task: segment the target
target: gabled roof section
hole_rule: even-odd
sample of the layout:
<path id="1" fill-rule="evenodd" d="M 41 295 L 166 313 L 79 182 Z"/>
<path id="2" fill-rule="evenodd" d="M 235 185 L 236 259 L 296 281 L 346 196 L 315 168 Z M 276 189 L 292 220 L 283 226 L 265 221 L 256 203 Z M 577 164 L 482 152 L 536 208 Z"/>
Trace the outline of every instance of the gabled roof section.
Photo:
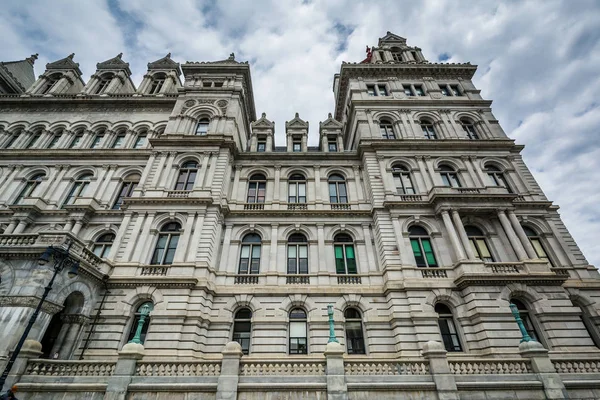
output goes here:
<path id="1" fill-rule="evenodd" d="M 38 57 L 38 54 L 34 54 L 23 60 L 3 62 L 0 62 L 0 80 L 1 80 L 16 93 L 24 93 L 35 81 L 35 76 L 33 66 L 35 61 Z"/>
<path id="2" fill-rule="evenodd" d="M 336 129 L 340 128 L 340 130 L 343 126 L 343 124 L 332 117 L 332 113 L 329 113 L 327 119 L 319 123 L 320 130 L 325 129 Z"/>
<path id="3" fill-rule="evenodd" d="M 266 118 L 266 113 L 263 112 L 261 118 L 256 121 L 251 123 L 251 127 L 254 128 L 270 129 L 274 129 L 274 122 L 271 121 Z"/>
<path id="4" fill-rule="evenodd" d="M 299 118 L 299 113 L 295 113 L 295 117 L 291 120 L 286 122 L 285 127 L 286 125 L 286 130 L 289 128 L 293 128 L 297 129 L 300 128 L 304 128 L 308 129 L 309 125 L 309 123 L 308 122 L 303 120 Z"/>
<path id="5" fill-rule="evenodd" d="M 97 70 L 111 69 L 124 70 L 131 76 L 131 72 L 129 68 L 129 63 L 123 62 L 122 57 L 123 53 L 119 53 L 116 57 L 110 59 L 103 62 L 97 63 Z"/>
<path id="6" fill-rule="evenodd" d="M 178 76 L 182 75 L 181 74 L 180 64 L 176 62 L 171 59 L 171 53 L 168 53 L 166 56 L 148 64 L 148 70 L 172 70 L 176 71 Z"/>
<path id="7" fill-rule="evenodd" d="M 71 53 L 70 55 L 62 59 L 46 64 L 46 70 L 73 70 L 79 75 L 83 74 L 79 68 L 79 63 L 75 63 L 73 60 L 75 54 Z"/>
<path id="8" fill-rule="evenodd" d="M 406 43 L 406 38 L 404 38 L 395 34 L 394 34 L 389 31 L 388 30 L 386 34 L 384 37 L 380 38 L 379 39 L 378 43 L 378 47 L 385 43 L 392 44 L 405 45 Z"/>

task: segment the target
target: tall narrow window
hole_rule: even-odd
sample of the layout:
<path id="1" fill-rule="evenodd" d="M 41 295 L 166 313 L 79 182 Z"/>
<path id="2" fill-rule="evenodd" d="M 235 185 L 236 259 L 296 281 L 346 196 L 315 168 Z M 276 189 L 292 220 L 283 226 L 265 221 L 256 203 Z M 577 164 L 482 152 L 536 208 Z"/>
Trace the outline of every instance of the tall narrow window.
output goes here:
<path id="1" fill-rule="evenodd" d="M 266 150 L 266 138 L 262 137 L 259 137 L 257 140 L 257 152 L 265 152 Z"/>
<path id="2" fill-rule="evenodd" d="M 249 355 L 252 326 L 251 320 L 252 316 L 252 312 L 247 308 L 242 308 L 235 313 L 234 320 L 232 340 L 238 342 L 242 348 L 243 355 Z"/>
<path id="3" fill-rule="evenodd" d="M 459 188 L 461 185 L 458 175 L 455 170 L 451 167 L 447 165 L 441 165 L 439 168 L 442 181 L 444 186 Z"/>
<path id="4" fill-rule="evenodd" d="M 208 131 L 209 124 L 209 120 L 207 118 L 203 118 L 198 121 L 195 134 L 198 135 L 207 135 Z"/>
<path id="5" fill-rule="evenodd" d="M 494 260 L 489 249 L 485 236 L 482 231 L 478 228 L 474 226 L 469 225 L 464 227 L 471 247 L 476 256 L 480 259 L 485 262 L 493 262 Z"/>
<path id="6" fill-rule="evenodd" d="M 419 96 L 425 96 L 425 93 L 422 85 L 414 85 L 415 91 L 418 97 Z"/>
<path id="7" fill-rule="evenodd" d="M 46 94 L 50 92 L 50 91 L 54 86 L 60 79 L 60 74 L 54 74 L 48 77 L 47 77 L 42 88 L 40 89 L 39 93 L 42 94 Z"/>
<path id="8" fill-rule="evenodd" d="M 62 137 L 63 131 L 61 130 L 59 130 L 53 134 L 51 139 L 47 147 L 49 149 L 55 148 Z"/>
<path id="9" fill-rule="evenodd" d="M 350 354 L 366 354 L 361 314 L 356 308 L 349 308 L 344 311 L 345 323 L 345 329 L 347 353 Z"/>
<path id="10" fill-rule="evenodd" d="M 3 147 L 3 148 L 7 149 L 12 147 L 19 137 L 21 131 L 17 131 L 13 133 L 12 133 L 9 138 L 5 143 Z"/>
<path id="11" fill-rule="evenodd" d="M 334 239 L 334 249 L 336 268 L 336 274 L 357 274 L 357 267 L 353 240 L 348 234 L 337 234 Z"/>
<path id="12" fill-rule="evenodd" d="M 334 174 L 329 176 L 328 183 L 329 189 L 330 203 L 348 203 L 348 197 L 346 183 L 345 179 L 340 175 Z"/>
<path id="13" fill-rule="evenodd" d="M 426 139 L 433 140 L 437 139 L 437 136 L 434 127 L 433 123 L 429 120 L 421 120 L 420 124 L 423 134 Z"/>
<path id="14" fill-rule="evenodd" d="M 540 236 L 532 229 L 523 225 L 523 229 L 531 244 L 535 251 L 538 258 L 543 259 L 547 261 L 552 265 L 553 265 L 552 261 L 548 255 L 543 244 Z"/>
<path id="15" fill-rule="evenodd" d="M 126 135 L 124 132 L 118 132 L 111 146 L 111 148 L 116 149 L 114 148 L 119 148 L 123 147 Z"/>
<path id="16" fill-rule="evenodd" d="M 292 140 L 292 151 L 295 152 L 301 152 L 302 150 L 302 141 L 301 137 L 293 137 Z"/>
<path id="17" fill-rule="evenodd" d="M 289 354 L 308 354 L 307 331 L 307 316 L 305 311 L 299 308 L 294 308 L 289 315 Z"/>
<path id="18" fill-rule="evenodd" d="M 475 126 L 472 121 L 466 118 L 461 118 L 460 121 L 461 126 L 467 137 L 468 138 L 472 140 L 478 140 L 479 138 Z"/>
<path id="19" fill-rule="evenodd" d="M 238 272 L 240 274 L 258 274 L 260 269 L 261 247 L 261 238 L 259 235 L 250 233 L 244 236 L 242 242 Z"/>
<path id="20" fill-rule="evenodd" d="M 438 267 L 438 266 L 430 238 L 426 230 L 420 226 L 410 226 L 408 232 L 411 246 L 417 267 Z"/>
<path id="21" fill-rule="evenodd" d="M 497 167 L 493 165 L 485 165 L 485 171 L 489 178 L 490 185 L 492 186 L 505 187 L 509 193 L 513 193 L 502 171 Z"/>
<path id="22" fill-rule="evenodd" d="M 261 174 L 255 174 L 250 177 L 248 187 L 247 199 L 247 203 L 264 203 L 266 194 L 266 179 L 265 175 Z"/>
<path id="23" fill-rule="evenodd" d="M 136 140 L 133 147 L 135 149 L 143 148 L 146 146 L 147 142 L 147 132 L 143 131 L 137 135 Z"/>
<path id="24" fill-rule="evenodd" d="M 415 191 L 410 174 L 410 173 L 406 167 L 402 165 L 396 165 L 392 167 L 392 173 L 397 192 L 399 194 L 415 194 Z"/>
<path id="25" fill-rule="evenodd" d="M 463 95 L 458 85 L 450 85 L 450 90 L 451 90 L 453 95 L 456 96 L 463 96 Z"/>
<path id="26" fill-rule="evenodd" d="M 394 48 L 392 48 L 391 51 L 392 59 L 396 62 L 401 62 L 403 61 L 402 56 L 402 50 L 396 47 Z M 383 62 L 383 56 L 381 59 L 382 59 Z"/>
<path id="27" fill-rule="evenodd" d="M 133 174 L 126 177 L 122 183 L 121 188 L 112 208 L 114 210 L 119 210 L 124 199 L 132 196 L 134 190 L 137 186 L 139 184 L 140 176 L 139 174 Z"/>
<path id="28" fill-rule="evenodd" d="M 306 203 L 306 180 L 304 176 L 300 174 L 293 174 L 288 181 L 288 203 Z"/>
<path id="29" fill-rule="evenodd" d="M 77 198 L 83 197 L 93 175 L 91 174 L 83 174 L 76 179 L 70 191 L 63 204 L 63 205 L 73 204 Z"/>
<path id="30" fill-rule="evenodd" d="M 292 234 L 288 239 L 288 251 L 287 274 L 308 274 L 308 243 L 305 235 L 297 233 L 298 234 Z"/>
<path id="31" fill-rule="evenodd" d="M 27 149 L 34 147 L 36 143 L 37 143 L 41 136 L 41 132 L 37 131 L 39 132 L 34 133 L 28 142 L 26 146 Z"/>
<path id="32" fill-rule="evenodd" d="M 405 95 L 410 97 L 414 96 L 412 89 L 410 85 L 402 85 L 403 89 Z"/>
<path id="33" fill-rule="evenodd" d="M 395 139 L 396 137 L 393 128 L 392 123 L 388 120 L 382 120 L 379 125 L 380 128 L 380 132 L 383 139 Z"/>
<path id="34" fill-rule="evenodd" d="M 181 229 L 181 225 L 177 222 L 170 222 L 163 225 L 160 231 L 151 260 L 151 264 L 156 265 L 168 265 L 172 264 L 179 239 Z"/>
<path id="35" fill-rule="evenodd" d="M 197 162 L 193 161 L 188 161 L 181 166 L 178 177 L 175 187 L 175 190 L 184 190 L 189 191 L 193 189 L 193 188 L 198 170 L 198 166 Z"/>
<path id="36" fill-rule="evenodd" d="M 83 138 L 83 133 L 79 132 L 75 134 L 75 135 L 71 141 L 71 144 L 70 142 L 69 147 L 70 149 L 75 148 L 78 146 Z"/>
<path id="37" fill-rule="evenodd" d="M 99 237 L 94 244 L 93 251 L 95 255 L 101 258 L 107 257 L 110 252 L 113 243 L 116 236 L 112 233 L 106 233 Z"/>
<path id="38" fill-rule="evenodd" d="M 101 77 L 95 90 L 94 94 L 101 94 L 105 93 L 112 79 L 112 76 L 108 75 L 104 75 L 106 76 Z"/>
<path id="39" fill-rule="evenodd" d="M 435 311 L 438 315 L 438 324 L 442 338 L 446 351 L 451 352 L 461 352 L 462 348 L 460 340 L 454 321 L 454 317 L 450 309 L 445 304 L 439 303 L 435 305 Z"/>
<path id="40" fill-rule="evenodd" d="M 329 136 L 327 137 L 328 147 L 328 151 L 331 152 L 336 152 L 338 151 L 337 138 L 336 136 Z"/>
<path id="41" fill-rule="evenodd" d="M 511 299 L 511 303 L 516 305 L 521 319 L 529 336 L 534 340 L 544 344 L 541 340 L 540 341 L 541 337 L 538 333 L 532 320 L 529 309 L 520 300 L 516 299 Z"/>
<path id="42" fill-rule="evenodd" d="M 46 174 L 37 174 L 27 180 L 23 188 L 16 199 L 14 204 L 19 204 L 23 199 L 28 197 L 32 197 L 35 191 L 42 181 Z"/>
<path id="43" fill-rule="evenodd" d="M 153 309 L 153 302 L 145 302 L 136 309 L 128 337 L 127 342 L 131 341 L 135 336 L 142 312 L 144 310 L 150 310 L 150 313 Z M 143 345 L 150 325 L 151 318 L 149 314 L 145 319 L 144 323 L 142 327 L 140 340 Z"/>
<path id="44" fill-rule="evenodd" d="M 104 131 L 100 131 L 95 135 L 93 140 L 89 147 L 92 149 L 99 148 L 105 136 Z"/>
<path id="45" fill-rule="evenodd" d="M 159 94 L 163 86 L 165 81 L 165 77 L 164 74 L 158 74 L 153 77 L 149 92 L 149 94 Z"/>

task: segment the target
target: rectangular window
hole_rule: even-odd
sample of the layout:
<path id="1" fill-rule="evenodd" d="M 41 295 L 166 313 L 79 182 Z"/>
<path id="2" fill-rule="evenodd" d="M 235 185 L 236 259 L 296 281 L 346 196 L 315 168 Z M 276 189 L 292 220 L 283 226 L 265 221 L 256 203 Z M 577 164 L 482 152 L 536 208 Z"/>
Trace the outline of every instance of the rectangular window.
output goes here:
<path id="1" fill-rule="evenodd" d="M 117 135 L 111 147 L 114 149 L 114 148 L 118 148 L 122 147 L 125 137 L 125 135 Z"/>
<path id="2" fill-rule="evenodd" d="M 462 96 L 462 94 L 459 89 L 458 85 L 450 85 L 450 88 L 454 96 Z"/>
<path id="3" fill-rule="evenodd" d="M 336 273 L 339 274 L 345 274 L 346 272 L 345 264 L 344 259 L 344 253 L 343 246 L 341 245 L 335 245 L 334 250 L 335 254 L 336 268 Z"/>
<path id="4" fill-rule="evenodd" d="M 96 135 L 94 138 L 94 139 L 90 146 L 91 149 L 94 149 L 99 147 L 102 140 L 104 136 L 102 135 Z"/>
<path id="5" fill-rule="evenodd" d="M 136 149 L 142 148 L 146 146 L 147 136 L 145 135 L 138 135 L 138 138 L 137 136 L 136 141 L 133 148 Z"/>
<path id="6" fill-rule="evenodd" d="M 403 85 L 403 90 L 405 95 L 408 96 L 414 96 L 410 85 Z"/>
<path id="7" fill-rule="evenodd" d="M 414 85 L 417 96 L 425 96 L 425 93 L 422 85 Z"/>
<path id="8" fill-rule="evenodd" d="M 375 85 L 367 85 L 367 91 L 369 96 L 377 96 L 377 91 Z"/>
<path id="9" fill-rule="evenodd" d="M 329 152 L 337 152 L 337 143 L 336 138 L 330 138 L 328 142 L 328 148 Z"/>
<path id="10" fill-rule="evenodd" d="M 257 152 L 265 152 L 266 150 L 266 142 L 262 141 L 258 142 L 257 143 Z"/>
<path id="11" fill-rule="evenodd" d="M 294 141 L 293 144 L 293 152 L 301 152 L 301 142 Z"/>
<path id="12" fill-rule="evenodd" d="M 450 96 L 450 93 L 446 85 L 440 85 L 441 92 L 443 96 Z"/>

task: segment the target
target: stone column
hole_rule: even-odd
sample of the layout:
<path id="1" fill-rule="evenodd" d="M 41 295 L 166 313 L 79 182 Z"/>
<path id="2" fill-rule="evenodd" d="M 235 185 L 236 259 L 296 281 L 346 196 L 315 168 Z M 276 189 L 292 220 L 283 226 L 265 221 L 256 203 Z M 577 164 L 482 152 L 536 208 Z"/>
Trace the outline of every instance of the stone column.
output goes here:
<path id="1" fill-rule="evenodd" d="M 240 344 L 236 342 L 229 342 L 226 345 L 222 353 L 222 357 L 221 372 L 218 379 L 217 387 L 216 400 L 237 400 L 237 390 L 239 378 L 240 360 L 243 354 Z"/>
<path id="2" fill-rule="evenodd" d="M 227 222 L 224 236 L 222 249 L 220 262 L 219 271 L 226 272 L 229 270 L 228 265 L 228 259 L 231 252 L 231 236 L 233 224 Z"/>
<path id="3" fill-rule="evenodd" d="M 315 179 L 314 177 L 315 193 L 315 200 L 316 204 L 322 204 L 321 191 L 320 167 L 320 166 L 316 165 L 315 167 L 314 165 L 314 173 Z"/>
<path id="4" fill-rule="evenodd" d="M 194 213 L 188 213 L 187 218 L 185 224 L 184 232 L 180 235 L 180 239 L 178 243 L 173 262 L 176 263 L 186 262 L 190 261 L 185 259 L 186 255 L 188 246 L 194 225 L 195 215 Z M 153 220 L 153 218 L 149 218 L 149 220 Z"/>
<path id="5" fill-rule="evenodd" d="M 519 260 L 522 261 L 528 259 L 528 257 L 523 247 L 511 225 L 507 216 L 506 215 L 504 210 L 498 210 L 498 217 L 504 230 L 507 235 L 512 247 L 515 251 Z"/>
<path id="6" fill-rule="evenodd" d="M 208 165 L 210 157 L 210 153 L 203 153 L 202 156 L 201 163 L 201 167 L 197 179 L 196 177 L 197 182 L 195 184 L 196 187 L 204 188 L 204 182 L 208 173 Z"/>
<path id="7" fill-rule="evenodd" d="M 460 216 L 456 210 L 451 210 L 452 218 L 456 229 L 463 245 L 468 259 L 472 260 L 476 260 L 477 258 L 469 242 L 469 240 L 461 220 Z"/>
<path id="8" fill-rule="evenodd" d="M 517 218 L 513 210 L 508 210 L 507 213 L 512 226 L 520 240 L 527 254 L 530 259 L 537 259 L 538 257 L 536 252 L 522 227 Z"/>
<path id="9" fill-rule="evenodd" d="M 344 148 L 343 139 L 341 135 L 338 135 L 337 138 L 338 152 L 343 152 L 344 150 Z"/>
<path id="10" fill-rule="evenodd" d="M 363 232 L 363 236 L 364 236 L 367 258 L 369 265 L 368 271 L 374 271 L 378 270 L 378 265 L 375 259 L 376 257 L 375 249 L 374 248 L 370 231 L 370 223 L 362 223 Z"/>
<path id="11" fill-rule="evenodd" d="M 361 203 L 364 199 L 363 192 L 361 185 L 360 167 L 356 165 L 353 168 L 354 175 L 356 188 L 357 197 L 357 201 Z M 386 178 L 385 176 L 381 178 Z"/>
<path id="12" fill-rule="evenodd" d="M 317 231 L 318 235 L 317 236 L 318 243 L 319 265 L 319 273 L 328 273 L 327 266 L 327 262 L 325 252 L 325 245 L 324 228 L 324 224 L 317 224 Z"/>
<path id="13" fill-rule="evenodd" d="M 75 222 L 75 224 L 72 229 L 71 232 L 74 236 L 77 236 L 81 229 L 83 225 L 83 220 L 79 219 L 78 218 Z"/>
<path id="14" fill-rule="evenodd" d="M 447 210 L 443 210 L 441 213 L 442 217 L 445 227 L 448 232 L 452 246 L 459 261 L 460 260 L 464 260 L 466 257 L 465 253 L 463 249 L 456 231 L 453 225 L 449 214 Z"/>
<path id="15" fill-rule="evenodd" d="M 395 193 L 397 192 L 392 180 L 390 180 L 391 174 L 387 170 L 385 164 L 385 156 L 377 156 L 379 168 L 384 188 L 385 193 Z"/>
<path id="16" fill-rule="evenodd" d="M 209 152 L 210 158 L 210 165 L 207 173 L 204 178 L 205 182 L 203 183 L 203 187 L 210 189 L 212 188 L 212 180 L 215 174 L 215 170 L 218 162 L 219 157 L 219 153 L 217 152 L 211 152 L 210 154 Z"/>
<path id="17" fill-rule="evenodd" d="M 9 234 L 13 233 L 19 222 L 19 220 L 17 219 L 12 219 L 11 218 L 10 223 L 6 229 L 5 228 L 4 234 Z"/>
<path id="18" fill-rule="evenodd" d="M 127 389 L 135 373 L 137 361 L 144 357 L 144 345 L 133 343 L 127 343 L 119 353 L 119 357 L 117 361 L 113 375 L 108 379 L 104 400 L 125 400 L 127 396 Z"/>
<path id="19" fill-rule="evenodd" d="M 155 243 L 154 239 L 156 231 L 153 234 L 152 226 L 156 213 L 154 212 L 150 212 L 146 214 L 143 226 L 139 239 L 133 237 L 132 239 L 134 243 L 139 242 L 135 249 L 132 260 L 142 263 L 148 262 L 149 256 L 150 251 L 149 246 Z M 176 257 L 181 248 L 182 248 L 179 242 L 175 253 Z M 139 220 L 143 220 L 145 216 L 139 215 Z"/>
<path id="20" fill-rule="evenodd" d="M 265 152 L 272 152 L 273 142 L 273 140 L 272 135 L 268 135 L 266 139 L 266 147 Z"/>
<path id="21" fill-rule="evenodd" d="M 65 359 L 69 359 L 76 348 L 77 340 L 82 329 L 83 324 L 85 316 L 77 315 L 71 315 L 66 318 L 68 322 L 70 319 L 70 324 L 68 332 L 65 337 L 61 347 L 59 353 L 60 358 Z"/>
<path id="22" fill-rule="evenodd" d="M 69 219 L 68 219 L 65 224 L 63 228 L 63 231 L 70 232 L 72 230 L 73 226 L 73 220 Z"/>
<path id="23" fill-rule="evenodd" d="M 279 204 L 280 200 L 280 181 L 281 169 L 281 165 L 275 165 L 274 183 L 273 198 L 273 203 L 275 204 Z"/>
<path id="24" fill-rule="evenodd" d="M 446 351 L 440 342 L 434 341 L 429 341 L 424 344 L 422 352 L 424 358 L 429 361 L 429 369 L 435 383 L 438 397 L 439 400 L 458 400 L 460 399 L 454 377 L 450 370 L 448 361 L 446 355 Z"/>
<path id="25" fill-rule="evenodd" d="M 4 198 L 4 193 L 8 190 L 16 175 L 23 167 L 22 165 L 13 165 L 15 164 L 8 166 L 12 168 L 12 170 L 8 175 L 6 179 L 4 180 L 0 186 L 3 189 L 0 189 L 0 198 Z"/>
<path id="26" fill-rule="evenodd" d="M 336 342 L 329 342 L 326 346 L 324 354 L 326 358 L 327 391 L 327 400 L 348 400 L 348 392 L 345 375 L 343 355 L 345 351 L 343 346 Z"/>
<path id="27" fill-rule="evenodd" d="M 122 220 L 110 251 L 107 258 L 111 260 L 115 260 L 116 256 L 122 240 L 126 232 L 132 217 L 132 212 L 126 212 Z"/>
<path id="28" fill-rule="evenodd" d="M 519 345 L 519 351 L 522 357 L 530 359 L 533 372 L 537 374 L 543 385 L 546 399 L 568 399 L 569 397 L 564 384 L 560 376 L 556 371 L 551 360 L 548 356 L 548 350 L 543 347 L 539 342 L 533 341 L 523 342 Z"/>
<path id="29" fill-rule="evenodd" d="M 275 273 L 277 272 L 277 253 L 278 231 L 278 224 L 274 223 L 276 224 L 271 224 L 271 228 L 272 228 L 271 232 L 270 255 L 269 265 L 268 268 L 268 272 Z"/>
<path id="30" fill-rule="evenodd" d="M 28 224 L 28 219 L 26 218 L 24 218 L 20 220 L 17 226 L 14 230 L 13 233 L 15 234 L 19 234 L 23 232 L 27 226 Z"/>

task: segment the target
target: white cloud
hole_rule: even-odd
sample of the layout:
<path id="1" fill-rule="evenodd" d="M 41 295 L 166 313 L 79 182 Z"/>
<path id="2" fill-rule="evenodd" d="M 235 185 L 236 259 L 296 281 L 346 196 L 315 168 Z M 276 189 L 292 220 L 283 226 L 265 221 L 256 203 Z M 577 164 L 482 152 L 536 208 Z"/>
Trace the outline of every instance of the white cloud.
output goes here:
<path id="1" fill-rule="evenodd" d="M 311 144 L 317 143 L 318 125 L 333 109 L 332 80 L 342 61 L 361 61 L 366 45 L 374 45 L 388 30 L 407 38 L 410 45 L 418 45 L 430 61 L 436 62 L 440 54 L 448 54 L 450 62 L 471 62 L 480 66 L 474 80 L 485 98 L 494 100 L 493 110 L 507 134 L 526 146 L 525 159 L 550 199 L 560 205 L 565 222 L 591 262 L 600 265 L 600 247 L 595 245 L 595 238 L 600 236 L 599 182 L 600 178 L 600 102 L 597 95 L 600 91 L 600 5 L 596 0 L 507 2 L 438 0 L 425 2 L 403 1 L 318 1 L 234 0 L 222 2 L 182 0 L 175 2 L 131 0 L 119 2 L 87 2 L 62 0 L 49 3 L 39 0 L 24 2 L 5 2 L 0 22 L 1 49 L 4 60 L 21 59 L 36 51 L 41 55 L 36 67 L 39 74 L 45 63 L 75 52 L 86 79 L 94 72 L 95 64 L 123 51 L 125 60 L 131 63 L 135 81 L 138 85 L 147 63 L 169 52 L 180 62 L 224 59 L 234 51 L 238 60 L 251 60 L 257 114 L 263 111 L 276 122 L 278 143 L 283 144 L 285 121 L 291 119 L 296 111 L 311 124 Z M 347 37 L 341 34 L 340 25 L 352 31 Z"/>

